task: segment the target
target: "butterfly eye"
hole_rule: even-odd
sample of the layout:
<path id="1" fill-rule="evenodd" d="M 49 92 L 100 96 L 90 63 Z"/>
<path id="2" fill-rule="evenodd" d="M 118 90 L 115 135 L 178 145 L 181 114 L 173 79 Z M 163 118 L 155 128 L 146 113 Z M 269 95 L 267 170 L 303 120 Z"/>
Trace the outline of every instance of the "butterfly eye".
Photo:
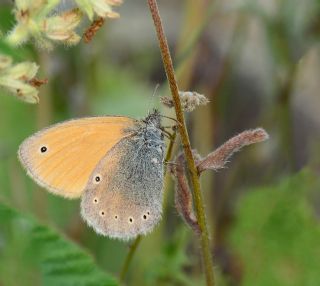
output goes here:
<path id="1" fill-rule="evenodd" d="M 47 152 L 47 147 L 46 146 L 42 146 L 40 149 L 40 152 L 43 153 Z"/>
<path id="2" fill-rule="evenodd" d="M 143 219 L 146 220 L 147 219 L 147 215 L 143 215 Z"/>

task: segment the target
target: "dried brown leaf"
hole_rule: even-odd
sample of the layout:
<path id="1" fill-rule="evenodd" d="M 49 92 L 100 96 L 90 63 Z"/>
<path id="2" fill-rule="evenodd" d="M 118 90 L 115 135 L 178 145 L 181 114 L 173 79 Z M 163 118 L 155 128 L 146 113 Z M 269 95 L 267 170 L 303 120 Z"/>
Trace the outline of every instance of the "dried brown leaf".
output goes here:
<path id="1" fill-rule="evenodd" d="M 28 81 L 29 82 L 31 86 L 35 87 L 39 87 L 43 85 L 43 84 L 47 84 L 48 83 L 48 79 L 42 79 L 34 78 Z"/>
<path id="2" fill-rule="evenodd" d="M 103 25 L 105 21 L 105 18 L 101 17 L 99 17 L 99 18 L 93 21 L 89 28 L 85 31 L 83 35 L 83 40 L 84 38 L 85 43 L 89 43 L 93 38 L 98 31 Z"/>
<path id="3" fill-rule="evenodd" d="M 185 222 L 192 228 L 195 233 L 200 234 L 200 228 L 196 217 L 193 210 L 193 199 L 185 173 L 186 171 L 184 166 L 185 164 L 184 154 L 180 154 L 176 159 L 175 164 L 171 166 L 170 171 L 175 180 L 176 184 L 175 193 L 175 205 L 178 212 Z"/>

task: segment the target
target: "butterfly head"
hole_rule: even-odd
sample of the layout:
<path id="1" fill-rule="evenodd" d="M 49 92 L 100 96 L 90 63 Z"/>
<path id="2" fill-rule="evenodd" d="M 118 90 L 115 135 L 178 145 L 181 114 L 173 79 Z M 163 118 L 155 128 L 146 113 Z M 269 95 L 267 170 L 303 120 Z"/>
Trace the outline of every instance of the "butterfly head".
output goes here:
<path id="1" fill-rule="evenodd" d="M 147 126 L 153 126 L 159 129 L 161 128 L 161 116 L 159 110 L 155 109 L 153 109 L 153 111 L 149 113 L 143 121 Z"/>

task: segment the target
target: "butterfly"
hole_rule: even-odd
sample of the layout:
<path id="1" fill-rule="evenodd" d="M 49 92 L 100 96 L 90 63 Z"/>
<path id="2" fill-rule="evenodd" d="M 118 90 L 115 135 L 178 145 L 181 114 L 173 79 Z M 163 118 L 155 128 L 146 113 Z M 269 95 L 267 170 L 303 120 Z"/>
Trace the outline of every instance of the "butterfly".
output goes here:
<path id="1" fill-rule="evenodd" d="M 71 120 L 56 124 L 38 132 L 26 139 L 19 147 L 18 156 L 20 161 L 30 177 L 37 183 L 52 193 L 70 199 L 81 198 L 81 214 L 83 218 L 97 233 L 114 238 L 125 240 L 132 239 L 139 235 L 149 233 L 161 219 L 162 208 L 163 180 L 164 171 L 163 167 L 165 143 L 161 123 L 161 114 L 155 109 L 142 120 L 121 116 L 90 117 Z"/>

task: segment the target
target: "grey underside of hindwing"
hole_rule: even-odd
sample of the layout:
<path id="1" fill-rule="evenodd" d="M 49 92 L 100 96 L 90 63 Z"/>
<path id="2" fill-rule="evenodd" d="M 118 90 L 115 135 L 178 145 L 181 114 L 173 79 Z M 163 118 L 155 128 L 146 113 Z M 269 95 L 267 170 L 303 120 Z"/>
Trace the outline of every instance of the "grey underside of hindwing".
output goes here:
<path id="1" fill-rule="evenodd" d="M 91 226 L 99 233 L 112 237 L 124 239 L 130 239 L 140 234 L 144 234 L 150 231 L 159 221 L 161 217 L 162 203 L 163 173 L 163 150 L 143 143 L 143 138 L 136 136 L 124 138 L 111 149 L 99 163 L 89 179 L 87 187 L 82 197 L 81 204 L 81 212 L 83 217 L 87 222 Z"/>

